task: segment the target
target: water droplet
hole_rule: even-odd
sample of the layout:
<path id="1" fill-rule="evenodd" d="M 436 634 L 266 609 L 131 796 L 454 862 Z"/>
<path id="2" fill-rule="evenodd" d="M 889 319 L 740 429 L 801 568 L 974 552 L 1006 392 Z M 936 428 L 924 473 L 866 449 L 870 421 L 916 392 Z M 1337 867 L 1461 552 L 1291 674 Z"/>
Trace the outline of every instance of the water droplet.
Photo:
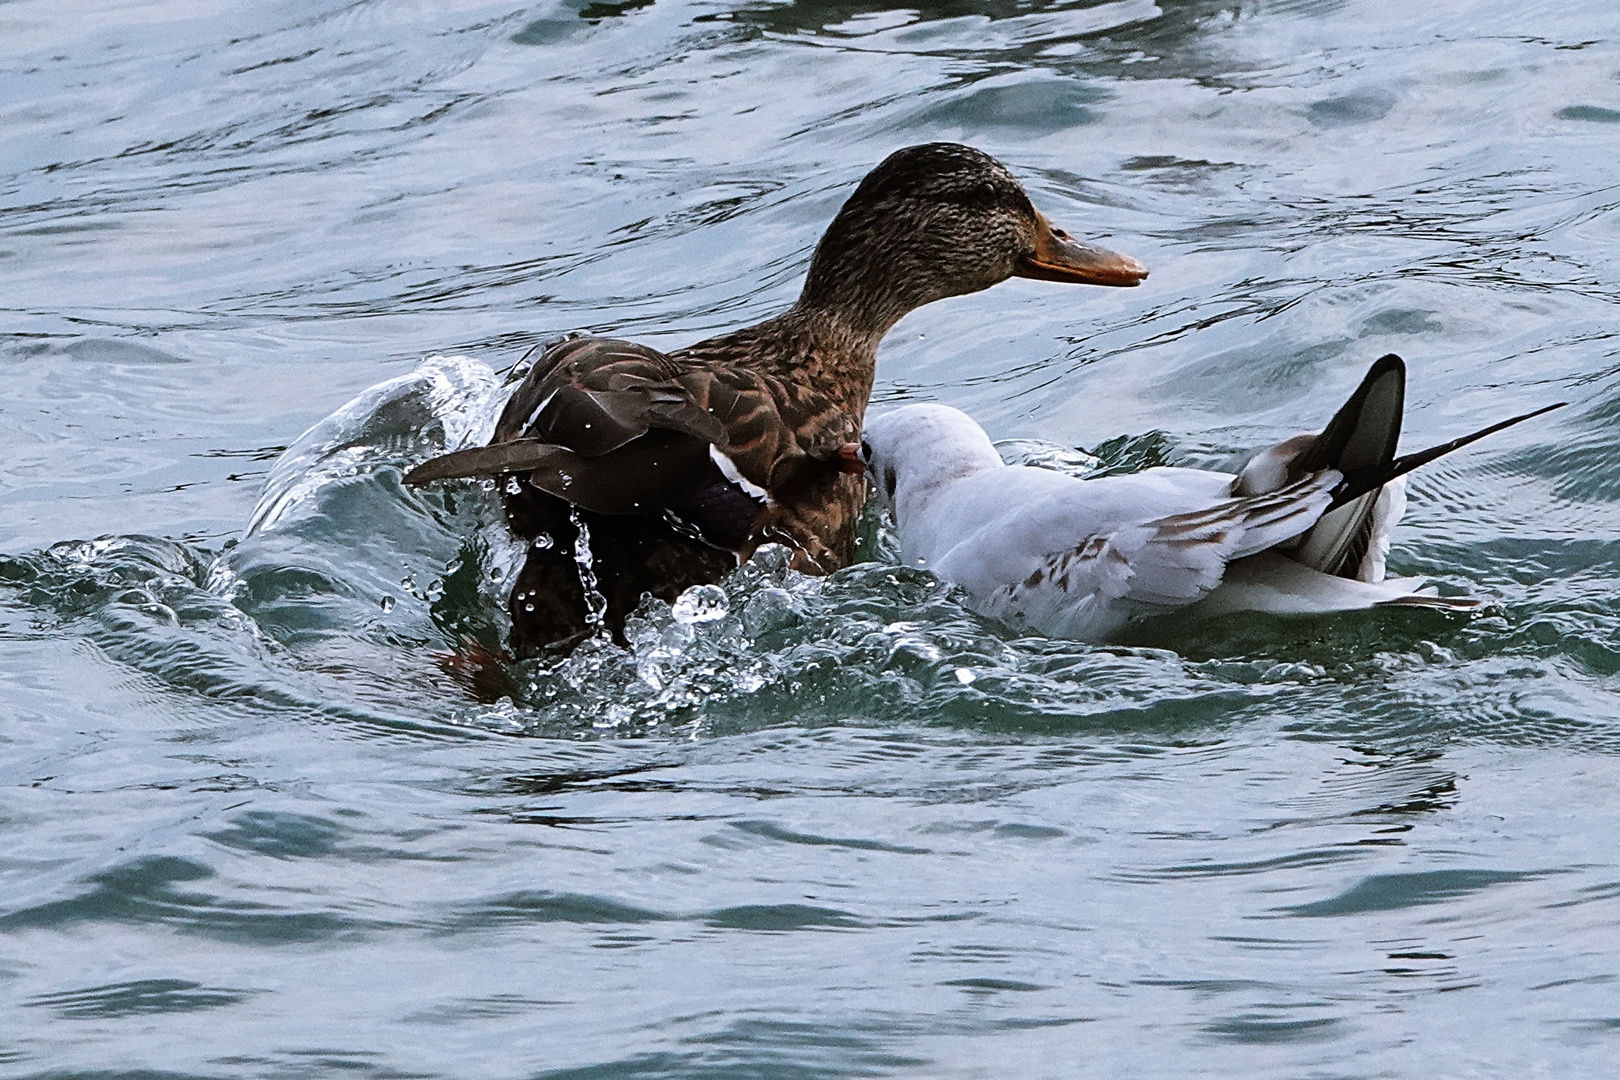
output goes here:
<path id="1" fill-rule="evenodd" d="M 534 603 L 525 603 L 523 610 L 526 612 L 532 613 L 534 610 Z"/>
<path id="2" fill-rule="evenodd" d="M 518 477 L 510 475 L 505 486 L 505 492 L 510 495 L 516 495 L 521 493 L 522 487 Z"/>
<path id="3" fill-rule="evenodd" d="M 395 598 L 390 595 L 384 595 L 380 601 L 381 610 L 386 614 L 391 612 L 394 608 L 396 604 Z"/>
<path id="4" fill-rule="evenodd" d="M 480 481 L 479 487 L 483 490 L 487 492 L 495 490 L 496 484 L 495 480 L 490 477 Z"/>
<path id="5" fill-rule="evenodd" d="M 553 547 L 555 542 L 552 536 L 547 533 L 541 533 L 532 540 L 532 547 L 536 550 L 547 550 Z"/>
<path id="6" fill-rule="evenodd" d="M 677 598 L 672 607 L 672 615 L 677 623 L 688 625 L 713 621 L 723 618 L 728 613 L 728 602 L 725 592 L 716 585 L 707 584 L 690 587 Z"/>
<path id="7" fill-rule="evenodd" d="M 954 673 L 957 680 L 963 685 L 971 685 L 976 679 L 975 673 L 966 668 L 957 668 Z"/>

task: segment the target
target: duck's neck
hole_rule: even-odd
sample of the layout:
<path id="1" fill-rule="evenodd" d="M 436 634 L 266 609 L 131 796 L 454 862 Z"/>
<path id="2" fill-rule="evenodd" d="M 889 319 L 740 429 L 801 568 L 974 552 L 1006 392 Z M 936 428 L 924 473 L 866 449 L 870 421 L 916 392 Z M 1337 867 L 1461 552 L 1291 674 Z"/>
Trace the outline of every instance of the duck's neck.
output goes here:
<path id="1" fill-rule="evenodd" d="M 718 360 L 780 378 L 789 385 L 806 387 L 829 398 L 857 419 L 863 416 L 874 381 L 876 348 L 891 324 L 860 325 L 835 310 L 808 305 L 802 300 L 792 308 L 771 319 L 679 350 L 676 355 L 685 360 Z"/>

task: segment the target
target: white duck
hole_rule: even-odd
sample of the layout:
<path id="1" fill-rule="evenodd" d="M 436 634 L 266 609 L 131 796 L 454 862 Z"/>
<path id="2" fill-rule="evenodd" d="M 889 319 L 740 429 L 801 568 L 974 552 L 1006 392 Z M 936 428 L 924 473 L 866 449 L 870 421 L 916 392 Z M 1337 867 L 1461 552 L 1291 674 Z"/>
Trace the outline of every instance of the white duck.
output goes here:
<path id="1" fill-rule="evenodd" d="M 1405 363 L 1393 354 L 1381 358 L 1323 431 L 1296 436 L 1255 455 L 1239 473 L 1159 466 L 1135 474 L 1083 479 L 1045 469 L 1005 465 L 982 428 L 958 409 L 936 404 L 907 405 L 870 419 L 861 448 L 874 486 L 893 512 L 904 559 L 964 588 L 980 613 L 1058 637 L 1091 640 L 1107 639 L 1132 622 L 1197 604 L 1202 615 L 1247 610 L 1286 614 L 1322 613 L 1396 604 L 1471 610 L 1482 602 L 1438 597 L 1418 579 L 1383 577 L 1391 532 L 1405 508 L 1403 474 L 1451 450 L 1558 405 L 1531 412 L 1418 454 L 1395 457 L 1404 403 Z"/>

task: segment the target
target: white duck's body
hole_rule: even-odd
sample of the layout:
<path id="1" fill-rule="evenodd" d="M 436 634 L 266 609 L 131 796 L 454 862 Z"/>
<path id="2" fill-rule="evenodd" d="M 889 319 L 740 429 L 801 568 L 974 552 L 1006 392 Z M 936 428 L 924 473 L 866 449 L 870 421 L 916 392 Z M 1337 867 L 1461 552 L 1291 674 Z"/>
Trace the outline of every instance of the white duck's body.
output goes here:
<path id="1" fill-rule="evenodd" d="M 943 405 L 907 405 L 868 421 L 864 443 L 871 478 L 892 509 L 904 560 L 963 587 L 981 613 L 1057 637 L 1096 640 L 1112 637 L 1133 621 L 1198 605 L 1200 615 L 1249 610 L 1290 615 L 1334 612 L 1394 604 L 1473 610 L 1480 601 L 1440 598 L 1419 579 L 1384 579 L 1391 532 L 1405 509 L 1403 472 L 1494 428 L 1418 456 L 1394 458 L 1404 391 L 1404 368 L 1398 357 L 1385 357 L 1324 432 L 1296 437 L 1256 455 L 1240 473 L 1160 466 L 1136 474 L 1084 479 L 1040 468 L 1005 465 L 982 428 L 960 411 Z"/>
<path id="2" fill-rule="evenodd" d="M 891 502 L 904 561 L 963 587 L 983 614 L 1058 637 L 1100 641 L 1116 634 L 1132 621 L 1200 603 L 1212 612 L 1248 609 L 1290 614 L 1362 608 L 1412 595 L 1422 582 L 1411 580 L 1382 581 L 1382 553 L 1387 551 L 1390 519 L 1368 547 L 1379 572 L 1373 581 L 1333 577 L 1271 552 L 1311 529 L 1321 517 L 1342 474 L 1330 469 L 1256 496 L 1233 497 L 1236 474 L 1165 466 L 1130 475 L 1083 479 L 1045 469 L 1004 465 L 988 437 L 968 416 L 946 406 L 914 405 L 877 418 L 867 427 L 874 476 L 882 486 L 892 470 L 896 482 Z M 883 453 L 893 435 L 899 454 Z"/>

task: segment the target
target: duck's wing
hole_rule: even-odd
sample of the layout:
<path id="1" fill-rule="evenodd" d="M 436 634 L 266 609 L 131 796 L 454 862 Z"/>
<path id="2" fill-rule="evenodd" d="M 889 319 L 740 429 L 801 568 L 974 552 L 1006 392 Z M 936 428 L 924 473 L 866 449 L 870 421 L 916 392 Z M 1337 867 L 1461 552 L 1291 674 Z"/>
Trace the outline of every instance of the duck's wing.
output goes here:
<path id="1" fill-rule="evenodd" d="M 758 374 L 710 359 L 700 366 L 681 362 L 646 346 L 614 339 L 574 338 L 552 345 L 530 368 L 503 408 L 490 446 L 465 449 L 431 459 L 405 474 L 404 482 L 415 485 L 442 479 L 516 474 L 540 490 L 590 511 L 615 515 L 668 515 L 709 544 L 739 551 L 772 502 L 770 492 L 795 488 L 802 473 L 835 475 L 847 463 L 838 450 L 849 435 L 789 424 L 783 413 L 785 401 L 810 418 L 828 411 L 820 400 L 804 401 Z"/>
<path id="2" fill-rule="evenodd" d="M 709 443 L 725 445 L 725 426 L 693 399 L 686 387 L 675 380 L 674 366 L 664 353 L 632 342 L 584 337 L 567 339 L 548 348 L 530 368 L 506 402 L 488 446 L 460 450 L 425 461 L 404 476 L 407 484 L 526 471 L 551 461 L 557 448 L 584 459 L 605 456 L 656 429 L 672 431 Z"/>
<path id="3" fill-rule="evenodd" d="M 723 447 L 728 439 L 723 419 L 715 417 L 678 377 L 678 367 L 665 353 L 636 343 L 614 339 L 584 337 L 565 340 L 546 351 L 510 397 L 496 425 L 492 444 L 526 438 L 564 447 L 585 458 L 605 455 L 654 429 L 675 431 Z"/>
<path id="4" fill-rule="evenodd" d="M 441 479 L 515 475 L 544 492 L 593 512 L 616 515 L 656 515 L 674 513 L 702 539 L 717 546 L 740 547 L 766 503 L 762 492 L 726 476 L 714 453 L 730 444 L 726 424 L 680 378 L 676 365 L 661 352 L 635 343 L 610 339 L 576 338 L 557 343 L 539 358 L 506 402 L 490 445 L 457 451 L 425 462 L 405 474 L 404 483 L 418 485 Z"/>
<path id="5" fill-rule="evenodd" d="M 941 576 L 963 585 L 989 615 L 1019 619 L 1051 634 L 1081 638 L 1105 637 L 1134 617 L 1183 607 L 1200 599 L 1219 586 L 1228 562 L 1271 548 L 1309 529 L 1326 509 L 1341 475 L 1328 469 L 1264 495 L 1227 499 L 1193 511 L 1141 521 L 1101 524 L 1092 519 L 1083 497 L 1051 499 L 990 525 L 951 550 L 936 568 Z"/>

